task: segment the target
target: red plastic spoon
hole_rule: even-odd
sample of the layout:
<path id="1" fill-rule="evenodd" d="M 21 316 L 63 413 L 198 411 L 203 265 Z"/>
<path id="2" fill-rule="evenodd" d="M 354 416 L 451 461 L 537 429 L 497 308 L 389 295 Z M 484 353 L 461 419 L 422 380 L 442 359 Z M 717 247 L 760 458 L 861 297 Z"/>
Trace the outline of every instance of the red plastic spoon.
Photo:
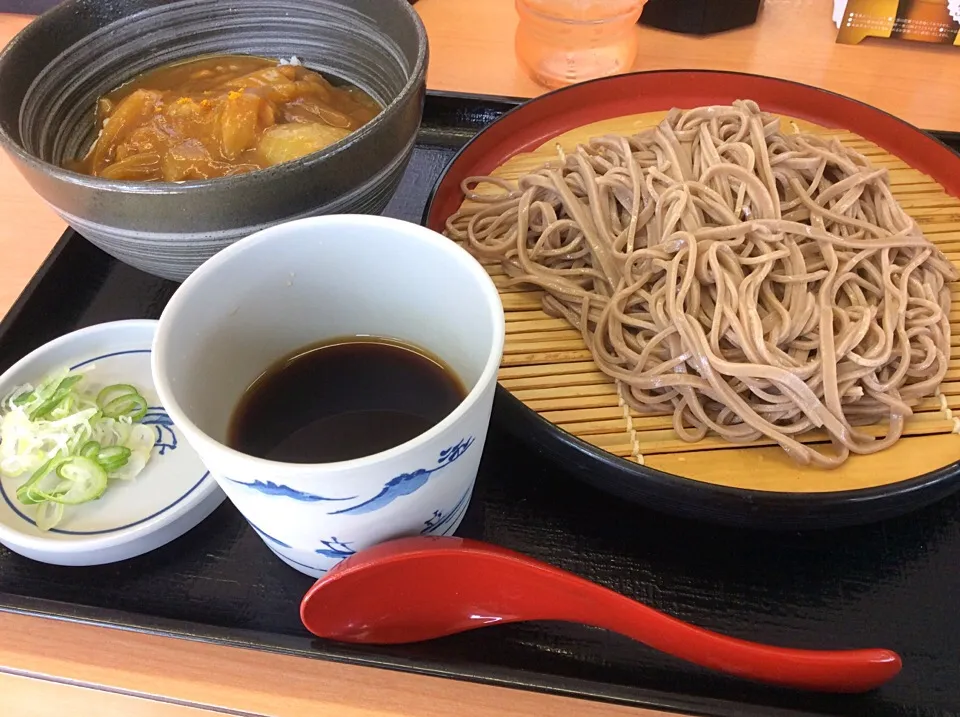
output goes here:
<path id="1" fill-rule="evenodd" d="M 765 683 L 814 691 L 856 693 L 879 687 L 901 671 L 901 658 L 894 652 L 883 649 L 820 651 L 774 647 L 723 636 L 681 621 L 579 577 L 509 550 L 480 542 L 458 538 L 416 537 L 394 540 L 357 553 L 342 562 L 313 585 L 301 602 L 301 619 L 308 630 L 319 637 L 352 643 L 393 644 L 423 641 L 494 624 L 539 620 L 567 621 L 604 628 L 627 636 L 651 647 L 706 668 Z"/>

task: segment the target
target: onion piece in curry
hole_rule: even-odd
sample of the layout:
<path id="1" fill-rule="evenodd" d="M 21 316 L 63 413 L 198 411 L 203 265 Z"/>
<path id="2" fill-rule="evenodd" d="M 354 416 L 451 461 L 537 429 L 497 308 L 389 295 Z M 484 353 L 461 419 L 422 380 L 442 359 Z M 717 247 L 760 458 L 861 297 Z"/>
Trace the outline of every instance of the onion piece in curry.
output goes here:
<path id="1" fill-rule="evenodd" d="M 202 57 L 150 70 L 101 98 L 97 106 L 97 124 L 103 129 L 84 158 L 66 163 L 66 168 L 93 176 L 119 180 L 176 182 L 224 177 L 266 168 L 314 153 L 346 137 L 376 116 L 383 109 L 371 96 L 354 86 L 335 86 L 319 74 L 302 66 L 253 56 L 223 55 Z"/>

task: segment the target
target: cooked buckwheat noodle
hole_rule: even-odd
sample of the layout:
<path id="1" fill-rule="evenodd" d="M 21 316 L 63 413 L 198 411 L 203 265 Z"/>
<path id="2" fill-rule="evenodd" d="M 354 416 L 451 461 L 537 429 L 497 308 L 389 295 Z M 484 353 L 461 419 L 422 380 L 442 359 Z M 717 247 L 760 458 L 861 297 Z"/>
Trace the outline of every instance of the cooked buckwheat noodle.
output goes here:
<path id="1" fill-rule="evenodd" d="M 639 412 L 670 413 L 676 434 L 694 442 L 711 432 L 737 444 L 771 438 L 799 463 L 835 468 L 851 455 L 876 452 L 897 442 L 914 405 L 937 390 L 950 360 L 950 282 L 958 278 L 955 268 L 925 236 L 892 196 L 886 171 L 833 138 L 781 131 L 779 117 L 762 112 L 753 101 L 739 101 L 731 105 L 672 111 L 659 126 L 632 136 L 601 136 L 512 183 L 496 177 L 470 177 L 462 184 L 468 203 L 447 221 L 446 235 L 463 242 L 477 258 L 499 260 L 512 283 L 532 284 L 545 290 L 543 309 L 579 329 L 599 369 L 617 382 L 621 399 Z M 800 442 L 800 435 L 822 428 L 833 447 L 823 452 Z M 885 436 L 876 439 L 860 426 L 886 422 Z"/>

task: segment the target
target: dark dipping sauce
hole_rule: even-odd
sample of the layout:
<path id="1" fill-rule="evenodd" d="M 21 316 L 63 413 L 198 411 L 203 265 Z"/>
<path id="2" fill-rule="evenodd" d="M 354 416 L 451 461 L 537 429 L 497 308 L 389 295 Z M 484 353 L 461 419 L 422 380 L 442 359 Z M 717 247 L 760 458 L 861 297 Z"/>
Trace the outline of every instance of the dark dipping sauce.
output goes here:
<path id="1" fill-rule="evenodd" d="M 453 411 L 467 393 L 460 379 L 441 360 L 412 345 L 380 338 L 349 337 L 306 346 L 272 364 L 248 387 L 234 411 L 228 431 L 228 446 L 252 456 L 288 463 L 322 463 L 355 459 L 393 448 L 429 430 Z"/>

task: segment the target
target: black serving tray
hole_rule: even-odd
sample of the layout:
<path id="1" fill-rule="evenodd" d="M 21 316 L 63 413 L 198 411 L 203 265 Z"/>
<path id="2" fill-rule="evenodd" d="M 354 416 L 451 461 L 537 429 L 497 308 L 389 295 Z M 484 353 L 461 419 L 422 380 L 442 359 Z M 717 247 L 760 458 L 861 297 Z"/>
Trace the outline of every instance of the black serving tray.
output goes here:
<path id="1" fill-rule="evenodd" d="M 79 570 L 36 563 L 0 548 L 0 608 L 298 655 L 708 715 L 849 715 L 877 717 L 941 717 L 960 713 L 960 494 L 900 519 L 828 532 L 761 533 L 668 517 L 606 495 L 577 480 L 533 446 L 507 435 L 500 406 L 496 410 L 473 501 L 458 534 L 504 545 L 567 569 L 688 621 L 738 637 L 802 648 L 889 647 L 903 655 L 904 671 L 884 688 L 863 696 L 815 695 L 759 686 L 699 670 L 605 631 L 564 624 L 540 623 L 493 627 L 424 644 L 383 648 L 340 645 L 313 639 L 300 624 L 297 605 L 312 581 L 278 561 L 230 504 L 224 504 L 198 527 L 163 548 L 130 561 Z M 122 265 L 68 230 L 0 326 L 0 371 L 40 344 L 74 329 L 109 320 L 157 317 L 176 286 Z M 385 213 L 417 222 L 435 179 L 460 145 L 515 103 L 509 100 L 430 94 L 417 149 L 400 190 Z"/>

